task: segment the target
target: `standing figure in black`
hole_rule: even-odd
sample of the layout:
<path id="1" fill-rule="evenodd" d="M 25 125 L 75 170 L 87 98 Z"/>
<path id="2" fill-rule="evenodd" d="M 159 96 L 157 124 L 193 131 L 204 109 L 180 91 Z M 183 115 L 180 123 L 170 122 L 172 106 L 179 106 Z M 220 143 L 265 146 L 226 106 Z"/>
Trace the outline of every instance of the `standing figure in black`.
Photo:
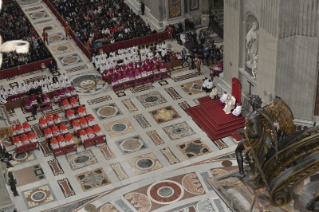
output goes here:
<path id="1" fill-rule="evenodd" d="M 144 2 L 141 2 L 141 7 L 142 15 L 144 15 L 145 10 L 145 6 Z"/>
<path id="2" fill-rule="evenodd" d="M 189 21 L 187 17 L 185 20 L 185 31 L 188 31 L 189 29 Z"/>
<path id="3" fill-rule="evenodd" d="M 213 23 L 214 19 L 214 17 L 213 13 L 210 13 L 209 19 L 209 23 L 208 28 L 210 28 L 212 23 Z"/>

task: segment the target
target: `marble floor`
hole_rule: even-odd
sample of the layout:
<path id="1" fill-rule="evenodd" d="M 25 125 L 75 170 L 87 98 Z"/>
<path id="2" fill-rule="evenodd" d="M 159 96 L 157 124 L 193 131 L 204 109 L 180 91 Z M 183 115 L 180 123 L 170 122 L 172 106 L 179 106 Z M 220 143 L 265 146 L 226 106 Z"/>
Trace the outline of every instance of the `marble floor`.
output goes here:
<path id="1" fill-rule="evenodd" d="M 16 206 L 20 211 L 38 212 L 43 211 L 62 212 L 77 211 L 104 212 L 108 211 L 119 212 L 140 212 L 155 211 L 159 212 L 168 211 L 220 212 L 227 211 L 226 206 L 206 180 L 224 169 L 236 166 L 236 161 L 233 153 L 237 142 L 233 137 L 228 137 L 215 141 L 210 140 L 185 111 L 185 108 L 194 106 L 198 104 L 197 99 L 208 95 L 200 89 L 203 77 L 210 75 L 207 66 L 202 66 L 202 76 L 195 76 L 193 70 L 179 68 L 175 70 L 171 78 L 116 93 L 102 80 L 101 76 L 72 40 L 65 40 L 63 27 L 43 2 L 30 1 L 31 5 L 26 3 L 21 6 L 39 34 L 44 26 L 49 33 L 50 43 L 48 48 L 57 61 L 60 74 L 67 73 L 77 91 L 80 96 L 80 103 L 85 105 L 88 113 L 92 114 L 106 136 L 107 144 L 102 144 L 85 149 L 80 146 L 77 151 L 63 156 L 59 156 L 55 159 L 46 145 L 41 145 L 41 150 L 35 150 L 31 153 L 23 155 L 15 155 L 13 163 L 15 176 L 18 180 L 18 191 L 20 196 L 14 198 Z M 12 123 L 23 122 L 28 118 L 32 127 L 36 130 L 41 113 L 34 117 L 18 108 L 9 116 Z M 11 79 L 5 79 L 0 82 L 6 89 L 14 82 L 21 83 L 36 77 L 51 76 L 51 72 L 47 71 L 38 71 Z M 181 50 L 182 46 L 177 45 L 176 41 L 167 41 L 176 50 Z M 56 104 L 51 112 L 64 113 Z M 44 136 L 39 133 L 37 135 L 40 142 L 44 141 Z M 224 44 L 219 41 L 218 46 Z M 22 173 L 26 173 L 25 180 Z M 94 83 L 90 85 L 85 83 Z"/>

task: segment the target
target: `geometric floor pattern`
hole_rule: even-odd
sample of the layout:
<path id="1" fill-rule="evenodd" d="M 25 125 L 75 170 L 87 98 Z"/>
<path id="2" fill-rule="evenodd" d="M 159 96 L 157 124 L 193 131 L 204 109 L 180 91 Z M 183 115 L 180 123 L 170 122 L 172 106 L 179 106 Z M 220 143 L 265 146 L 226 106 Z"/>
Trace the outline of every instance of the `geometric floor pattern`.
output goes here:
<path id="1" fill-rule="evenodd" d="M 231 137 L 223 138 L 213 142 L 207 136 L 183 109 L 195 106 L 194 100 L 208 95 L 201 89 L 202 80 L 209 75 L 209 69 L 202 64 L 202 75 L 193 77 L 194 70 L 175 69 L 171 77 L 182 81 L 174 80 L 170 78 L 116 93 L 112 91 L 104 81 L 72 39 L 65 40 L 64 28 L 43 2 L 39 1 L 36 5 L 23 4 L 21 9 L 36 17 L 43 17 L 43 19 L 33 19 L 28 15 L 36 31 L 41 34 L 43 27 L 49 27 L 50 44 L 48 49 L 57 61 L 60 74 L 66 73 L 75 85 L 80 96 L 80 103 L 85 105 L 86 112 L 92 115 L 106 137 L 107 143 L 85 148 L 80 145 L 75 152 L 55 157 L 48 148 L 44 145 L 40 151 L 36 150 L 26 154 L 14 154 L 11 163 L 17 176 L 17 189 L 20 196 L 15 197 L 15 204 L 19 211 L 46 211 L 50 212 L 61 211 L 88 211 L 101 212 L 108 211 L 117 212 L 158 211 L 163 212 L 174 211 L 215 212 L 227 210 L 223 202 L 205 180 L 217 172 L 221 172 L 225 168 L 232 168 L 237 164 L 233 157 L 233 152 L 237 144 L 235 139 Z M 43 72 L 39 70 L 26 75 L 16 76 L 14 80 L 0 80 L 1 85 L 6 89 L 10 88 L 9 84 L 13 82 L 21 83 L 27 80 L 52 75 L 47 69 Z M 18 109 L 10 115 L 10 121 L 23 123 L 31 114 Z M 38 113 L 30 122 L 30 126 L 37 125 L 42 113 Z M 174 41 L 166 41 L 178 52 L 183 48 Z M 45 142 L 45 137 L 39 133 L 38 142 Z M 59 105 L 53 105 L 52 111 L 60 111 Z M 65 112 L 61 111 L 59 115 L 63 117 Z M 217 42 L 217 47 L 224 44 Z M 180 76 L 193 76 L 189 78 Z M 73 129 L 68 130 L 73 134 Z"/>

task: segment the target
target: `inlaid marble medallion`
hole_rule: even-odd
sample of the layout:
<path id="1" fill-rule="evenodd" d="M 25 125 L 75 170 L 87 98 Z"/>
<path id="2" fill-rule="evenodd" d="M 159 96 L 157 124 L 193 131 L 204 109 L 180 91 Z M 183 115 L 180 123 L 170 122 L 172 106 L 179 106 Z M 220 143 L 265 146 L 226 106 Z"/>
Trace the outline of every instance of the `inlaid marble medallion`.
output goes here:
<path id="1" fill-rule="evenodd" d="M 157 123 L 159 124 L 163 123 L 180 118 L 182 118 L 181 117 L 177 111 L 172 107 L 174 106 L 168 106 L 166 107 L 154 110 L 149 112 L 150 114 Z"/>
<path id="2" fill-rule="evenodd" d="M 135 129 L 129 121 L 125 118 L 126 119 L 122 119 L 114 121 L 110 123 L 104 124 L 103 125 L 106 130 L 110 135 L 112 137 L 114 137 L 126 134 L 135 131 Z"/>
<path id="3" fill-rule="evenodd" d="M 111 104 L 106 105 L 95 108 L 93 108 L 93 110 L 98 117 L 100 121 L 101 120 L 102 120 L 115 117 L 123 114 L 116 104 L 115 103 L 111 103 Z"/>
<path id="4" fill-rule="evenodd" d="M 23 198 L 27 204 L 27 208 L 31 208 L 48 203 L 54 201 L 55 201 L 55 197 L 49 185 L 44 185 L 39 187 L 38 187 L 21 192 Z"/>
<path id="5" fill-rule="evenodd" d="M 56 55 L 64 54 L 70 52 L 75 51 L 74 47 L 72 46 L 70 42 L 65 42 L 60 44 L 54 45 L 50 45 L 50 47 L 53 53 Z M 49 40 L 51 38 L 52 41 L 52 37 L 54 39 L 54 38 L 58 39 L 58 37 L 53 37 L 54 36 L 60 36 L 58 35 L 53 35 L 51 36 L 50 35 Z M 60 37 L 62 40 L 63 38 L 62 36 L 62 38 Z"/>
<path id="6" fill-rule="evenodd" d="M 52 23 L 41 24 L 43 25 L 38 25 L 37 28 L 39 31 L 40 32 L 42 32 L 39 34 L 42 34 L 44 28 L 48 34 L 59 30 L 58 26 L 54 23 L 50 22 Z"/>
<path id="7" fill-rule="evenodd" d="M 104 171 L 103 168 L 98 168 L 93 170 L 76 175 L 76 177 L 81 186 L 81 189 L 82 187 L 83 191 L 87 191 L 100 187 L 105 186 L 111 183 L 110 179 L 108 177 Z"/>
<path id="8" fill-rule="evenodd" d="M 204 142 L 201 138 L 197 138 L 199 139 L 196 139 L 186 142 L 176 145 L 178 149 L 182 152 L 185 157 L 189 159 L 204 155 L 212 152 L 210 149 Z"/>
<path id="9" fill-rule="evenodd" d="M 131 166 L 138 175 L 139 175 L 152 171 L 159 169 L 163 167 L 162 165 L 154 154 L 155 153 L 149 153 L 147 154 L 141 155 L 137 157 L 135 157 L 129 160 L 129 162 Z"/>
<path id="10" fill-rule="evenodd" d="M 168 126 L 163 128 L 164 132 L 173 140 L 179 139 L 195 134 L 195 133 L 192 128 L 188 125 L 186 121 L 179 123 Z"/>
<path id="11" fill-rule="evenodd" d="M 147 149 L 148 147 L 143 140 L 139 135 L 138 135 L 131 137 L 121 140 L 115 142 L 115 143 L 123 154 L 128 154 L 142 150 Z"/>
<path id="12" fill-rule="evenodd" d="M 154 92 L 148 93 L 143 95 L 137 96 L 137 98 L 144 107 L 147 108 L 160 104 L 166 103 L 167 102 L 166 100 L 159 92 L 155 91 Z"/>
<path id="13" fill-rule="evenodd" d="M 60 57 L 58 57 L 58 60 L 61 62 L 62 66 L 67 66 L 76 64 L 82 62 L 82 60 L 78 54 L 71 54 L 66 56 Z"/>
<path id="14" fill-rule="evenodd" d="M 181 89 L 189 95 L 189 96 L 194 95 L 205 92 L 202 90 L 202 86 L 203 80 L 196 80 L 194 81 L 193 81 L 183 84 L 180 85 Z"/>
<path id="15" fill-rule="evenodd" d="M 69 163 L 72 170 L 76 170 L 93 164 L 97 163 L 97 160 L 95 156 L 91 151 L 92 150 L 86 150 L 86 151 L 71 155 L 67 156 L 68 163 Z"/>
<path id="16" fill-rule="evenodd" d="M 32 20 L 44 18 L 49 16 L 48 15 L 44 10 L 41 11 L 39 11 L 27 14 L 29 15 L 29 16 Z"/>
<path id="17" fill-rule="evenodd" d="M 71 79 L 70 78 L 72 86 L 77 90 L 75 91 L 81 95 L 94 95 L 99 93 L 106 89 L 108 86 L 102 78 L 103 77 L 99 74 L 96 74 L 93 73 L 89 74 L 81 74 L 77 75 Z"/>

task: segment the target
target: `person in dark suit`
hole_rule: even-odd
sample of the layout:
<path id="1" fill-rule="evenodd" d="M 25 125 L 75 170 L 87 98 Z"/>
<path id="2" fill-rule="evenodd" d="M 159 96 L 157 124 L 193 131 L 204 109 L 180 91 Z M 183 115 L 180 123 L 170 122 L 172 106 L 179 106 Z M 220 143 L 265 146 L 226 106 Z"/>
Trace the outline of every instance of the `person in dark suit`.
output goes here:
<path id="1" fill-rule="evenodd" d="M 189 22 L 188 18 L 185 18 L 185 30 L 188 31 L 189 29 Z"/>
<path id="2" fill-rule="evenodd" d="M 210 13 L 209 19 L 209 23 L 208 27 L 209 29 L 214 20 L 214 16 L 213 13 Z"/>
<path id="3" fill-rule="evenodd" d="M 182 33 L 183 31 L 183 26 L 181 22 L 178 23 L 179 33 Z"/>
<path id="4" fill-rule="evenodd" d="M 185 48 L 183 48 L 182 52 L 181 50 L 182 55 L 182 59 L 185 60 L 186 58 L 187 52 Z"/>
<path id="5" fill-rule="evenodd" d="M 143 16 L 145 11 L 145 6 L 144 2 L 141 2 L 141 10 Z"/>

